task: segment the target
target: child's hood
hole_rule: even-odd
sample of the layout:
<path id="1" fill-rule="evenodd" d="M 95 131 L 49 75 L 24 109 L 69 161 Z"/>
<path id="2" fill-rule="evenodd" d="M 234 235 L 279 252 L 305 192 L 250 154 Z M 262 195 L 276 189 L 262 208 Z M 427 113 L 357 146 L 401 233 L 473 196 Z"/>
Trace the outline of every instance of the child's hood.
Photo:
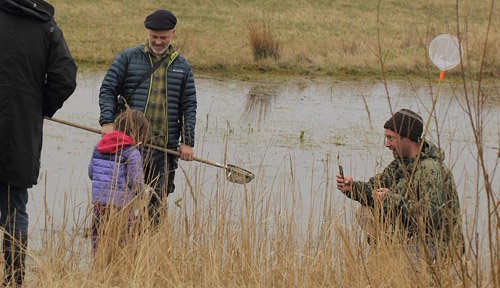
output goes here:
<path id="1" fill-rule="evenodd" d="M 121 132 L 115 130 L 112 132 L 107 134 L 98 142 L 97 147 L 98 151 L 104 154 L 114 154 L 122 149 L 126 146 L 130 145 L 134 145 L 134 141 L 133 138 Z"/>

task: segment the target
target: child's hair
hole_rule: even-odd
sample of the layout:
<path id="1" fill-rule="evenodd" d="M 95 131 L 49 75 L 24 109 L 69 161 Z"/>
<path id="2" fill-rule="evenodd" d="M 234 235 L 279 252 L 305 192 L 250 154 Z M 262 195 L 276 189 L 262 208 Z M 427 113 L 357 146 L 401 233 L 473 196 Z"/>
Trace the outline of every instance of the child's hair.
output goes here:
<path id="1" fill-rule="evenodd" d="M 116 117 L 114 125 L 114 129 L 124 133 L 129 136 L 133 138 L 136 143 L 142 142 L 146 142 L 149 137 L 149 124 L 146 118 L 143 113 L 137 110 L 133 109 L 127 109 L 121 113 Z"/>

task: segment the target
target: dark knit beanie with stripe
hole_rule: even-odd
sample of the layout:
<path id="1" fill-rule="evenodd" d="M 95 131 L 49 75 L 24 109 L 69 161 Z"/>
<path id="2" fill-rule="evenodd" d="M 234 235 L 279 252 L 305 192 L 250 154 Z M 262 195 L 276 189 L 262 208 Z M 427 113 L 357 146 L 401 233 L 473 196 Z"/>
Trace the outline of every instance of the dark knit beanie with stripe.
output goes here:
<path id="1" fill-rule="evenodd" d="M 397 133 L 402 137 L 405 137 L 417 143 L 423 132 L 423 121 L 421 117 L 416 113 L 408 109 L 402 109 L 395 112 L 390 119 L 385 122 L 384 127 L 385 128 Z"/>

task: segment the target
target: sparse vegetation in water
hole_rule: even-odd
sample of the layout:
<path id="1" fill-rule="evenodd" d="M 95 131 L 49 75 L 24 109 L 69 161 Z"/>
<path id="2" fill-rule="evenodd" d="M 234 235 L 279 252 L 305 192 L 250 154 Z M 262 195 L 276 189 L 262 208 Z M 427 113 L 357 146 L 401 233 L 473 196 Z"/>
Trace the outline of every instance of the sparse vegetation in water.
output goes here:
<path id="1" fill-rule="evenodd" d="M 253 134 L 254 130 L 253 126 L 252 128 L 250 123 L 249 122 L 248 127 L 248 135 Z"/>

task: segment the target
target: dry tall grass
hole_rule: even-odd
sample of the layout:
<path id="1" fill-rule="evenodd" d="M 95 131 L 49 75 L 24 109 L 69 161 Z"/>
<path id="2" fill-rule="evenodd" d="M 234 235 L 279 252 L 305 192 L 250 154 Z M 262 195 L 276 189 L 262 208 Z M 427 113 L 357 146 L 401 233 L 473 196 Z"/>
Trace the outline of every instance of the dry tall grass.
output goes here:
<path id="1" fill-rule="evenodd" d="M 269 23 L 264 22 L 260 23 L 251 22 L 248 27 L 251 49 L 255 60 L 257 61 L 268 58 L 272 58 L 277 61 L 280 57 L 280 53 L 281 45 L 279 41 L 273 33 Z"/>
<path id="2" fill-rule="evenodd" d="M 188 174 L 189 183 L 182 192 L 183 200 L 178 207 L 173 205 L 164 213 L 159 230 L 153 231 L 144 228 L 134 236 L 136 244 L 127 246 L 120 243 L 121 235 L 115 228 L 122 224 L 110 222 L 101 249 L 92 258 L 87 239 L 82 239 L 83 223 L 67 223 L 57 229 L 50 227 L 51 219 L 47 219 L 49 229 L 45 233 L 41 251 L 30 250 L 26 287 L 347 287 L 388 286 L 392 287 L 467 286 L 479 283 L 489 283 L 494 276 L 484 269 L 483 258 L 475 259 L 470 255 L 460 261 L 453 257 L 429 266 L 425 256 L 419 262 L 397 241 L 380 241 L 376 246 L 367 244 L 366 235 L 362 234 L 350 217 L 334 211 L 333 193 L 337 193 L 329 179 L 331 175 L 326 178 L 326 188 L 311 192 L 311 197 L 322 200 L 311 206 L 311 210 L 322 216 L 318 219 L 311 215 L 306 230 L 302 229 L 297 223 L 301 214 L 296 198 L 297 180 L 293 174 L 276 177 L 274 184 L 269 186 L 258 177 L 242 189 L 224 181 L 223 177 L 211 184 L 201 182 L 205 170 L 200 167 Z M 468 263 L 480 268 L 475 272 Z M 239 197 L 235 197 L 232 190 L 238 190 Z M 333 171 L 329 166 L 324 168 Z"/>

